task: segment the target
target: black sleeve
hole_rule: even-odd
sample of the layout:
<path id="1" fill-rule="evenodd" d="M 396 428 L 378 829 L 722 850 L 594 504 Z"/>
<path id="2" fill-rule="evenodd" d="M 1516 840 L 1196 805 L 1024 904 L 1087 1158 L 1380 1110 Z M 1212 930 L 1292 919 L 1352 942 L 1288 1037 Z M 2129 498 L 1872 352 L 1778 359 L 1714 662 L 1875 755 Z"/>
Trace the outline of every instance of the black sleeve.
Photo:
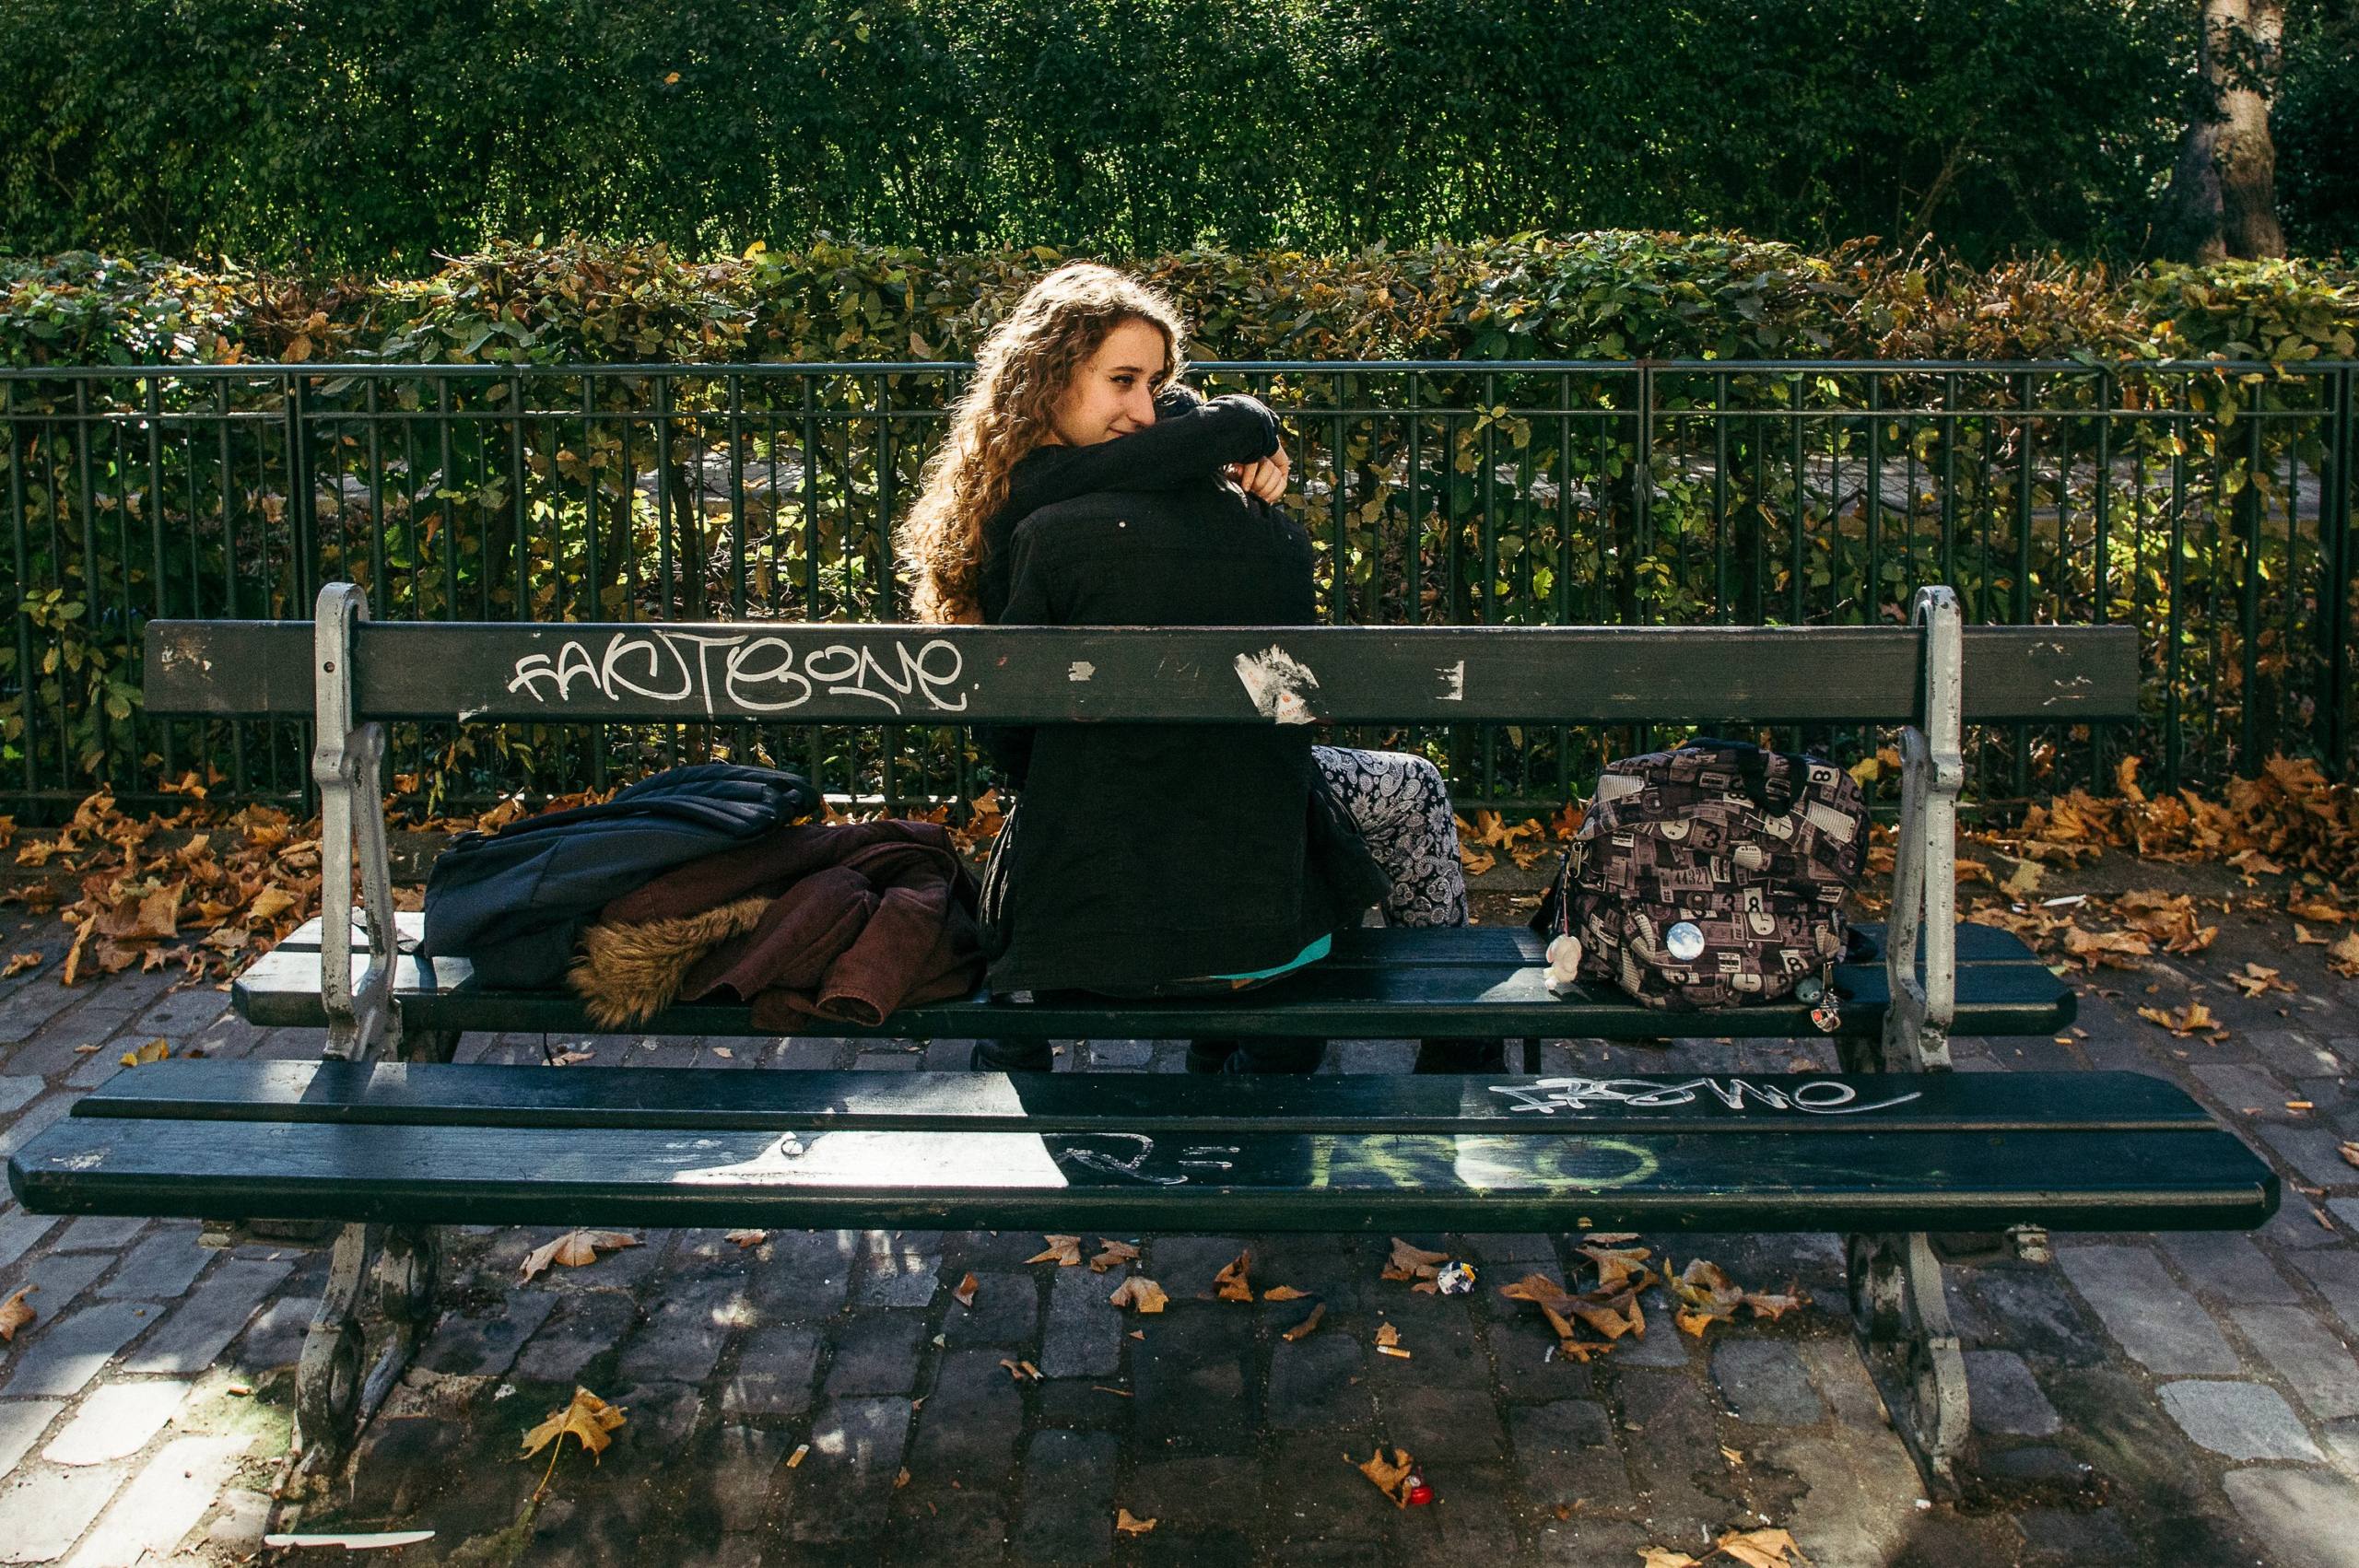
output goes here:
<path id="1" fill-rule="evenodd" d="M 1036 532 L 1018 526 L 1008 544 L 1010 573 L 1008 596 L 1002 613 L 991 618 L 995 625 L 1059 625 L 1058 604 L 1046 552 L 1039 548 Z M 984 726 L 977 729 L 977 738 L 1012 788 L 1020 791 L 1027 777 L 1036 731 L 1029 726 Z"/>
<path id="2" fill-rule="evenodd" d="M 1006 514 L 1020 518 L 1041 508 L 1103 490 L 1169 490 L 1195 482 L 1222 466 L 1266 458 L 1278 448 L 1280 434 L 1276 418 L 1263 403 L 1246 394 L 1228 394 L 1198 404 L 1168 395 L 1157 402 L 1158 421 L 1146 429 L 1086 447 L 1045 446 L 1027 455 L 1012 474 Z"/>

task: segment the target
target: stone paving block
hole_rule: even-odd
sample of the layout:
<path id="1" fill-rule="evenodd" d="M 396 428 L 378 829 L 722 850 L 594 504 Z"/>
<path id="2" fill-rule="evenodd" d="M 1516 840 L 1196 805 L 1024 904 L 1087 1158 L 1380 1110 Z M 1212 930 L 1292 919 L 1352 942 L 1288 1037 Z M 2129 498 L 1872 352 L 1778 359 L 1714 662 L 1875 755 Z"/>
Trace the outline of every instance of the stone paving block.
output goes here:
<path id="1" fill-rule="evenodd" d="M 1411 1360 L 1374 1354 L 1369 1371 L 1378 1387 L 1389 1389 L 1410 1385 L 1449 1387 L 1487 1398 L 1493 1382 L 1492 1363 L 1475 1326 L 1461 1314 L 1454 1313 L 1420 1323 L 1403 1326 L 1402 1348 L 1411 1352 Z M 1327 1338 L 1324 1329 L 1313 1337 Z"/>
<path id="2" fill-rule="evenodd" d="M 2294 1413 L 2276 1390 L 2257 1383 L 2188 1379 L 2164 1384 L 2159 1390 L 2163 1406 L 2190 1439 L 2207 1449 L 2238 1460 L 2292 1459 L 2316 1462 L 2323 1457 Z"/>
<path id="3" fill-rule="evenodd" d="M 968 1070 L 975 1042 L 969 1039 L 937 1039 L 927 1043 L 922 1064 L 924 1071 L 934 1072 L 964 1071 Z"/>
<path id="4" fill-rule="evenodd" d="M 2266 1073 L 2251 1067 L 2228 1063 L 2198 1063 L 2189 1070 L 2210 1097 L 2235 1117 L 2284 1120 L 2290 1114 L 2284 1108 L 2284 1102 L 2295 1097 L 2286 1085 Z"/>
<path id="5" fill-rule="evenodd" d="M 1134 1448 L 1142 1464 L 1176 1454 L 1240 1454 L 1251 1451 L 1258 1428 L 1261 1388 L 1251 1347 L 1237 1330 L 1236 1315 L 1208 1306 L 1175 1307 L 1141 1328 L 1146 1339 L 1132 1345 L 1133 1429 Z"/>
<path id="6" fill-rule="evenodd" d="M 2359 1568 L 2359 1487 L 2349 1479 L 2313 1471 L 2253 1468 L 2230 1471 L 2223 1483 L 2236 1509 L 2270 1547 L 2270 1568 Z"/>
<path id="7" fill-rule="evenodd" d="M 781 1473 L 780 1465 L 791 1450 L 786 1433 L 734 1422 L 722 1423 L 700 1456 L 696 1484 L 723 1532 L 755 1531 L 765 1524 L 772 1510 L 772 1499 Z"/>
<path id="8" fill-rule="evenodd" d="M 1895 1562 L 1918 1527 L 1918 1500 L 1924 1495 L 1917 1468 L 1898 1436 L 1890 1430 L 1838 1427 L 1832 1438 L 1799 1433 L 1775 1439 L 1762 1449 L 1767 1464 L 1810 1480 L 1807 1505 L 1798 1509 L 1788 1525 L 1807 1560 L 1822 1568 Z"/>
<path id="9" fill-rule="evenodd" d="M 190 1385 L 177 1380 L 135 1380 L 101 1386 L 86 1398 L 74 1418 L 42 1451 L 41 1457 L 51 1463 L 68 1466 L 89 1466 L 123 1459 L 135 1453 L 160 1431 L 186 1399 Z"/>
<path id="10" fill-rule="evenodd" d="M 1374 1412 L 1366 1375 L 1367 1358 L 1358 1342 L 1342 1332 L 1322 1332 L 1293 1344 L 1281 1341 L 1273 1347 L 1267 1387 L 1266 1425 L 1278 1431 L 1323 1430 L 1368 1425 Z"/>
<path id="11" fill-rule="evenodd" d="M 1016 1560 L 1028 1563 L 1093 1563 L 1110 1559 L 1113 1550 L 1113 1490 L 1119 1456 L 1117 1440 L 1111 1433 L 1046 1431 L 1034 1434 L 1024 1456 L 1024 1506 L 1010 1540 Z"/>
<path id="12" fill-rule="evenodd" d="M 1528 1498 L 1543 1510 L 1578 1503 L 1588 1510 L 1620 1510 L 1633 1506 L 1634 1493 L 1604 1406 L 1590 1399 L 1567 1399 L 1512 1409 L 1508 1419 L 1516 1463 Z"/>
<path id="13" fill-rule="evenodd" d="M 993 1350 L 953 1352 L 943 1359 L 918 1418 L 918 1430 L 910 1453 L 910 1469 L 929 1484 L 998 1485 L 1013 1477 L 1017 1462 L 1016 1448 L 1024 1423 L 1024 1398 Z"/>
<path id="14" fill-rule="evenodd" d="M 0 1038 L 12 1042 L 27 1040 L 51 1019 L 73 1004 L 83 994 L 58 984 L 53 976 L 41 976 L 0 999 Z"/>
<path id="15" fill-rule="evenodd" d="M 482 1317 L 469 1316 L 452 1310 L 444 1313 L 417 1360 L 427 1370 L 449 1375 L 494 1377 L 505 1375 L 524 1345 L 555 1310 L 557 1298 L 546 1293 L 518 1291 L 508 1293 L 496 1315 Z M 246 1343 L 258 1346 L 269 1342 L 261 1319 L 245 1335 Z M 274 1303 L 264 1315 L 266 1321 L 279 1304 Z"/>
<path id="16" fill-rule="evenodd" d="M 297 1364 L 311 1321 L 323 1302 L 319 1296 L 281 1295 L 271 1300 L 233 1345 L 228 1364 L 251 1375 Z M 446 1315 L 446 1326 L 452 1315 Z"/>
<path id="17" fill-rule="evenodd" d="M 722 1382 L 722 1410 L 732 1416 L 789 1416 L 801 1414 L 812 1406 L 814 1375 L 820 1346 L 820 1331 L 813 1327 L 791 1324 L 764 1326 L 742 1340 L 735 1372 Z"/>
<path id="18" fill-rule="evenodd" d="M 227 995 L 207 986 L 170 992 L 136 1015 L 128 1025 L 128 1033 L 142 1036 L 162 1036 L 175 1040 L 201 1031 L 219 1019 L 230 1006 Z"/>
<path id="19" fill-rule="evenodd" d="M 2136 1559 L 2136 1546 L 2115 1511 L 2109 1508 L 2084 1510 L 2028 1508 L 2018 1521 L 2029 1550 L 2036 1557 L 2062 1559 L 2073 1565 L 2126 1563 Z"/>
<path id="20" fill-rule="evenodd" d="M 2296 1307 L 2253 1306 L 2236 1310 L 2233 1320 L 2314 1415 L 2324 1421 L 2359 1416 L 2359 1366 L 2348 1348 L 2310 1313 Z"/>
<path id="21" fill-rule="evenodd" d="M 2298 1291 L 2246 1235 L 2231 1232 L 2168 1232 L 2156 1236 L 2172 1260 L 2199 1289 L 2210 1292 L 2231 1303 L 2292 1305 L 2301 1300 Z"/>
<path id="22" fill-rule="evenodd" d="M 2328 1202 L 2328 1211 L 2348 1231 L 2359 1234 L 2359 1197 L 2331 1199 Z"/>
<path id="23" fill-rule="evenodd" d="M 2157 1374 L 2216 1374 L 2240 1371 L 2240 1360 L 2198 1302 L 2168 1279 L 2154 1253 L 2149 1247 L 2126 1246 L 2072 1246 L 2058 1249 L 2059 1265 L 2118 1342 L 2142 1364 Z"/>
<path id="24" fill-rule="evenodd" d="M 911 1312 L 879 1312 L 858 1315 L 833 1337 L 832 1357 L 825 1389 L 830 1398 L 858 1395 L 907 1394 L 914 1390 L 925 1331 L 924 1318 Z"/>
<path id="25" fill-rule="evenodd" d="M 1215 1277 L 1238 1256 L 1251 1249 L 1244 1238 L 1223 1236 L 1154 1235 L 1146 1240 L 1144 1270 L 1164 1286 L 1175 1303 L 1210 1298 Z M 1268 1274 L 1267 1284 L 1292 1283 L 1300 1288 L 1312 1288 L 1309 1282 L 1284 1276 L 1285 1271 L 1273 1267 L 1264 1270 L 1258 1258 L 1249 1271 L 1258 1290 L 1265 1287 L 1263 1274 Z M 1331 1303 L 1331 1311 L 1341 1309 Z"/>
<path id="26" fill-rule="evenodd" d="M 861 1233 L 843 1231 L 772 1231 L 768 1241 L 755 1250 L 746 1273 L 755 1303 L 767 1316 L 819 1317 L 839 1312 L 846 1302 L 861 1244 Z"/>
<path id="27" fill-rule="evenodd" d="M 1336 1433 L 1284 1433 L 1275 1439 L 1263 1472 L 1263 1491 L 1271 1504 L 1268 1533 L 1287 1543 L 1278 1555 L 1291 1564 L 1316 1561 L 1366 1563 L 1382 1561 L 1383 1548 L 1397 1533 L 1400 1511 L 1375 1496 L 1369 1482 L 1353 1468 L 1376 1447 L 1372 1438 L 1351 1456 L 1352 1464 L 1341 1462 L 1347 1440 Z M 1323 1546 L 1324 1556 L 1314 1559 L 1313 1552 Z"/>
<path id="28" fill-rule="evenodd" d="M 0 1562 L 30 1563 L 48 1562 L 63 1555 L 95 1520 L 129 1471 L 125 1466 L 75 1469 L 39 1467 L 19 1473 L 0 1490 Z"/>
<path id="29" fill-rule="evenodd" d="M 1723 1473 L 1718 1454 L 1720 1437 L 1719 1419 L 1699 1376 L 1667 1371 L 1637 1369 L 1617 1372 L 1613 1386 L 1621 1404 L 1622 1440 L 1649 1518 L 1661 1523 L 1708 1527 L 1729 1513 L 1729 1502 L 1698 1483 L 1697 1476 Z"/>
<path id="30" fill-rule="evenodd" d="M 2337 1054 L 2332 1046 L 2302 1030 L 2250 1030 L 2241 1032 L 2244 1045 L 2277 1071 L 2291 1077 L 2340 1076 L 2359 1064 Z"/>
<path id="31" fill-rule="evenodd" d="M 1736 1418 L 1748 1423 L 1794 1426 L 1820 1422 L 1825 1413 L 1792 1343 L 1777 1340 L 1724 1338 L 1714 1348 L 1710 1361 L 1714 1378 Z"/>
<path id="32" fill-rule="evenodd" d="M 1562 1266 L 1555 1236 L 1532 1234 L 1475 1234 L 1461 1238 L 1462 1249 L 1492 1269 L 1508 1270 L 1508 1278 L 1483 1282 L 1493 1284 L 1509 1283 L 1523 1273 L 1536 1270 L 1557 1273 Z"/>
<path id="33" fill-rule="evenodd" d="M 1965 1355 L 1973 1427 L 1981 1432 L 2021 1436 L 2048 1436 L 2060 1431 L 2063 1423 L 2023 1358 L 2009 1351 L 1978 1351 Z"/>
<path id="34" fill-rule="evenodd" d="M 55 1216 L 29 1214 L 11 1204 L 0 1217 L 0 1269 L 5 1269 L 13 1264 L 48 1234 L 57 1223 Z"/>
<path id="35" fill-rule="evenodd" d="M 1663 1368 L 1687 1365 L 1691 1337 L 1677 1329 L 1674 1311 L 1665 1293 L 1659 1288 L 1642 1292 L 1638 1302 L 1648 1328 L 1643 1335 L 1626 1336 L 1610 1354 L 1618 1364 Z"/>
<path id="36" fill-rule="evenodd" d="M 1882 1398 L 1853 1340 L 1848 1335 L 1840 1339 L 1813 1339 L 1796 1342 L 1796 1349 L 1811 1376 L 1811 1381 L 1837 1421 L 1848 1425 L 1880 1426 L 1887 1420 Z"/>
<path id="37" fill-rule="evenodd" d="M 42 1079 L 29 1075 L 0 1075 L 0 1117 L 11 1114 L 41 1094 L 44 1086 Z"/>
<path id="38" fill-rule="evenodd" d="M 853 1303 L 863 1306 L 924 1306 L 933 1302 L 942 1265 L 941 1235 L 933 1232 L 869 1232 L 863 1241 L 864 1259 L 854 1274 Z"/>
<path id="39" fill-rule="evenodd" d="M 37 1287 L 26 1301 L 40 1316 L 32 1326 L 18 1331 L 18 1343 L 38 1335 L 45 1325 L 64 1316 L 77 1298 L 114 1260 L 98 1254 L 51 1254 L 37 1257 L 22 1266 L 18 1283 Z M 9 1293 L 0 1290 L 0 1297 Z"/>
<path id="40" fill-rule="evenodd" d="M 2343 1159 L 2339 1153 L 2341 1141 L 2332 1130 L 2313 1127 L 2269 1126 L 2259 1129 L 2260 1137 L 2306 1180 L 2317 1187 L 2347 1189 L 2359 1187 L 2359 1170 Z"/>
<path id="41" fill-rule="evenodd" d="M 290 1262 L 232 1258 L 170 1311 L 165 1322 L 123 1363 L 125 1372 L 186 1374 L 204 1371 L 244 1328 L 264 1299 L 293 1270 Z"/>
<path id="42" fill-rule="evenodd" d="M 1244 1529 L 1258 1539 L 1262 1533 L 1262 1469 L 1253 1458 L 1242 1455 L 1160 1460 L 1139 1464 L 1117 1497 L 1118 1505 L 1127 1506 L 1135 1517 L 1158 1519 L 1157 1535 L 1194 1533 L 1217 1525 Z"/>
<path id="43" fill-rule="evenodd" d="M 209 1523 L 203 1541 L 210 1548 L 236 1558 L 248 1558 L 261 1552 L 274 1500 L 265 1492 L 233 1487 L 223 1493 L 215 1517 Z"/>
<path id="44" fill-rule="evenodd" d="M 1088 1060 L 1092 1071 L 1144 1071 L 1152 1059 L 1156 1044 L 1153 1040 L 1125 1039 L 1121 1040 L 1093 1040 L 1088 1043 Z"/>
<path id="45" fill-rule="evenodd" d="M 53 1251 L 100 1251 L 118 1253 L 130 1244 L 149 1223 L 147 1219 L 136 1216 L 84 1215 L 76 1219 L 51 1244 Z"/>
<path id="46" fill-rule="evenodd" d="M 153 1305 L 128 1302 L 105 1302 L 88 1306 L 55 1323 L 15 1358 L 8 1382 L 0 1387 L 0 1397 L 74 1396 L 125 1344 L 156 1323 L 162 1309 Z"/>
<path id="47" fill-rule="evenodd" d="M 693 1385 L 676 1382 L 628 1384 L 617 1390 L 612 1402 L 628 1410 L 628 1424 L 617 1435 L 627 1448 L 645 1457 L 637 1462 L 654 1468 L 666 1465 L 682 1453 L 702 1410 L 701 1389 Z"/>
<path id="48" fill-rule="evenodd" d="M 195 1227 L 177 1225 L 152 1234 L 131 1249 L 113 1277 L 99 1289 L 101 1297 L 167 1301 L 180 1297 L 218 1252 L 199 1246 Z"/>
<path id="49" fill-rule="evenodd" d="M 617 1375 L 637 1381 L 698 1383 L 710 1375 L 733 1329 L 753 1326 L 750 1305 L 737 1286 L 724 1281 L 681 1294 L 661 1296 L 645 1320 L 625 1344 L 617 1366 Z"/>
<path id="50" fill-rule="evenodd" d="M 2323 1211 L 2296 1191 L 2288 1190 L 2283 1193 L 2279 1212 L 2255 1234 L 2256 1237 L 2294 1254 L 2340 1245 L 2344 1238 L 2323 1217 Z"/>
<path id="51" fill-rule="evenodd" d="M 616 1347 L 639 1318 L 638 1308 L 629 1297 L 612 1291 L 569 1294 L 525 1345 L 514 1363 L 512 1375 L 521 1380 L 569 1385 L 578 1379 L 586 1366 Z"/>
<path id="52" fill-rule="evenodd" d="M 1040 1309 L 1039 1292 L 1032 1275 L 1014 1272 L 980 1273 L 972 1308 L 953 1302 L 944 1310 L 940 1329 L 949 1346 L 1028 1344 L 1039 1331 Z"/>
<path id="53" fill-rule="evenodd" d="M 1497 1462 L 1508 1456 L 1507 1433 L 1495 1401 L 1457 1389 L 1436 1387 L 1406 1387 L 1385 1393 L 1379 1404 L 1379 1427 L 1388 1442 L 1405 1447 L 1421 1460 L 1458 1464 Z"/>
<path id="54" fill-rule="evenodd" d="M 2324 1296 L 2349 1332 L 2359 1333 L 2359 1250 L 2339 1247 L 2294 1255 L 2294 1265 Z"/>
<path id="55" fill-rule="evenodd" d="M 66 1406 L 62 1399 L 24 1399 L 0 1401 L 0 1480 L 11 1474 L 21 1458 Z"/>
<path id="56" fill-rule="evenodd" d="M 1635 1521 L 1578 1515 L 1565 1520 L 1545 1519 L 1537 1533 L 1538 1561 L 1547 1568 L 1594 1568 L 1601 1564 L 1625 1564 L 1639 1557 L 1646 1547 L 1661 1543 L 1660 1534 Z M 1698 1539 L 1689 1543 L 1698 1551 L 1708 1549 L 1708 1540 Z"/>
<path id="57" fill-rule="evenodd" d="M 909 1399 L 886 1397 L 838 1400 L 822 1407 L 814 1420 L 810 1434 L 811 1453 L 795 1471 L 786 1511 L 786 1531 L 792 1540 L 823 1542 L 868 1539 L 879 1531 L 894 1479 L 902 1463 L 912 1412 Z"/>
<path id="58" fill-rule="evenodd" d="M 1048 1377 L 1107 1377 L 1117 1370 L 1129 1319 L 1109 1305 L 1107 1298 L 1116 1285 L 1112 1277 L 1076 1268 L 1056 1270 L 1052 1283 L 1039 1366 Z"/>
<path id="59" fill-rule="evenodd" d="M 934 1488 L 914 1479 L 910 1487 L 897 1495 L 884 1546 L 884 1561 L 892 1563 L 965 1565 L 997 1562 L 1003 1559 L 1008 1538 L 1008 1512 L 1015 1499 L 968 1490 Z M 767 1565 L 780 1562 L 774 1555 L 764 1560 Z"/>

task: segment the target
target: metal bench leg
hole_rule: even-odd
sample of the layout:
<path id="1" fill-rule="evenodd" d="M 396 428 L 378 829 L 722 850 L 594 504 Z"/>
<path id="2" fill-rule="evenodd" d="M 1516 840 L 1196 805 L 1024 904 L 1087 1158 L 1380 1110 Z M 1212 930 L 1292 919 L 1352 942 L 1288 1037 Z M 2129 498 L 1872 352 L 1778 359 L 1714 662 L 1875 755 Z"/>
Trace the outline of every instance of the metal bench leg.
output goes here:
<path id="1" fill-rule="evenodd" d="M 1882 1039 L 1844 1042 L 1844 1066 L 1854 1072 L 1951 1071 L 1948 1033 L 1954 1015 L 1954 804 L 1963 784 L 1961 617 L 1955 596 L 1946 586 L 1920 590 L 1911 619 L 1924 632 L 1921 724 L 1902 731 L 1903 795 L 1885 954 L 1890 1001 Z M 1955 1492 L 1955 1463 L 1969 1435 L 1969 1404 L 1961 1348 L 1946 1308 L 1939 1263 L 1925 1232 L 1852 1235 L 1847 1246 L 1855 1332 L 1900 1433 L 1915 1457 L 1930 1489 L 1945 1495 Z"/>
<path id="2" fill-rule="evenodd" d="M 449 1051 L 440 1036 L 423 1033 L 406 1051 L 400 1015 L 391 992 L 398 955 L 382 809 L 383 726 L 354 723 L 354 628 L 369 617 L 365 594 L 352 583 L 324 585 L 316 605 L 314 675 L 317 729 L 312 770 L 322 796 L 322 998 L 329 1024 L 323 1056 L 358 1062 Z M 298 1364 L 296 1406 L 307 1474 L 340 1460 L 433 1325 L 440 1246 L 430 1227 L 353 1223 L 344 1226 L 334 1246 L 328 1282 Z M 370 963 L 358 984 L 354 983 L 351 918 L 356 837 Z M 372 1363 L 368 1352 L 377 1320 L 390 1329 Z"/>

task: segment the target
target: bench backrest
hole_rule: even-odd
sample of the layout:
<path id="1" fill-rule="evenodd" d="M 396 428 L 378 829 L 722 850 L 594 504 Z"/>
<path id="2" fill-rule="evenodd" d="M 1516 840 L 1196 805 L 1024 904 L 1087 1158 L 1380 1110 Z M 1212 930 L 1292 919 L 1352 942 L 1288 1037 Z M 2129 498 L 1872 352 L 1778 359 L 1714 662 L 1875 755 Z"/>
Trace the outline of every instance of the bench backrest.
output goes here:
<path id="1" fill-rule="evenodd" d="M 1917 627 L 1014 627 L 823 624 L 360 624 L 352 627 L 352 720 L 993 722 L 1320 722 L 1494 720 L 1570 723 L 1713 720 L 1923 723 L 1927 634 Z M 1963 630 L 1963 718 L 1968 721 L 2081 722 L 2135 715 L 2137 638 L 2134 627 L 1978 626 Z M 158 621 L 147 625 L 145 706 L 157 714 L 311 716 L 321 678 L 312 622 Z"/>

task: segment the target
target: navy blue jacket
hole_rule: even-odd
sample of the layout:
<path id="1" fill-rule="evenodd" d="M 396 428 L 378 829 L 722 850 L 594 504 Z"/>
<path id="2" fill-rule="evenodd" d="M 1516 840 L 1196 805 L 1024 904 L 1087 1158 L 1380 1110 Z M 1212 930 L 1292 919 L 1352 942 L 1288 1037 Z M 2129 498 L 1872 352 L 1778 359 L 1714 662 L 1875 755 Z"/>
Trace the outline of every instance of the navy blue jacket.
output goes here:
<path id="1" fill-rule="evenodd" d="M 539 989 L 562 985 L 581 931 L 605 905 L 673 868 L 756 838 L 814 812 L 819 793 L 799 775 L 734 764 L 713 763 L 675 767 L 626 787 L 609 802 L 527 818 L 493 834 L 464 834 L 432 866 L 425 896 L 422 954 L 471 959 L 477 984 L 499 989 Z"/>

